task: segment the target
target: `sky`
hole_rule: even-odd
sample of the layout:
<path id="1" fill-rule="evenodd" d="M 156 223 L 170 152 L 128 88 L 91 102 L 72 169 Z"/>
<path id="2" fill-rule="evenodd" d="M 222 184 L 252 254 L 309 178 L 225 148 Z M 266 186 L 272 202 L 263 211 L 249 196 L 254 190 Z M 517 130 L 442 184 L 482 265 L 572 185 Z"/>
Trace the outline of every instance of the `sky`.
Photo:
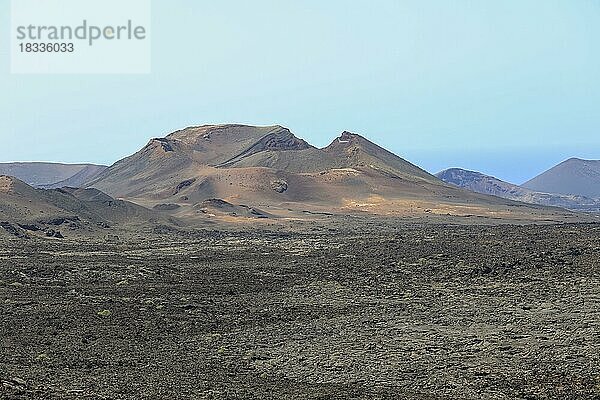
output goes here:
<path id="1" fill-rule="evenodd" d="M 153 0 L 151 29 L 152 66 L 150 74 L 42 75 L 10 74 L 10 1 L 0 1 L 0 161 L 38 161 L 111 163 L 140 149 L 148 140 L 187 126 L 214 123 L 245 123 L 255 125 L 283 125 L 315 146 L 325 146 L 345 130 L 358 133 L 433 173 L 452 166 L 472 169 L 520 184 L 568 157 L 600 159 L 600 50 L 600 2 L 595 0 L 413 1 L 391 0 L 255 0 L 251 1 Z"/>

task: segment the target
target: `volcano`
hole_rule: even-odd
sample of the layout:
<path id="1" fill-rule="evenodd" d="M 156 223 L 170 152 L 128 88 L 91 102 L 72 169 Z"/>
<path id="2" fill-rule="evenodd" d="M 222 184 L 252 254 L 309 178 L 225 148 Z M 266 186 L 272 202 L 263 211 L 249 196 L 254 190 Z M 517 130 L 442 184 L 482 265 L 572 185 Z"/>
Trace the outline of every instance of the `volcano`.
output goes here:
<path id="1" fill-rule="evenodd" d="M 324 148 L 318 148 L 297 137 L 287 128 L 277 125 L 264 127 L 232 124 L 195 126 L 174 132 L 163 138 L 153 138 L 138 152 L 115 163 L 86 185 L 100 190 L 114 197 L 126 199 L 149 208 L 171 210 L 172 216 L 189 217 L 195 215 L 207 199 L 220 199 L 234 205 L 255 207 L 276 216 L 310 211 L 342 213 L 369 213 L 383 215 L 421 215 L 425 213 L 451 215 L 493 214 L 497 216 L 525 210 L 532 215 L 555 213 L 532 205 L 525 208 L 523 204 L 512 201 L 470 192 L 446 183 L 413 164 L 358 134 L 345 131 Z"/>

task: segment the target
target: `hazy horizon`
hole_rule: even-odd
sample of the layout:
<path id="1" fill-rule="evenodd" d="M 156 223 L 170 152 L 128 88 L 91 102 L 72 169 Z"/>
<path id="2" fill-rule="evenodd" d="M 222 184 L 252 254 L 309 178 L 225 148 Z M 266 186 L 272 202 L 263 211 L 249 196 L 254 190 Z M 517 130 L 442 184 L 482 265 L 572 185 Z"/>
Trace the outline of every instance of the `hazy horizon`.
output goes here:
<path id="1" fill-rule="evenodd" d="M 143 75 L 10 75 L 8 52 L 0 52 L 0 87 L 5 94 L 0 101 L 0 118 L 3 122 L 0 161 L 50 161 L 54 162 L 110 164 L 137 151 L 152 137 L 159 137 L 186 126 L 216 123 L 242 123 L 254 125 L 282 125 L 317 147 L 323 147 L 344 130 L 354 131 L 432 173 L 452 167 L 474 170 L 519 184 L 569 158 L 600 159 L 600 115 L 596 112 L 600 97 L 600 56 L 596 50 L 596 38 L 600 36 L 600 4 L 592 2 L 537 1 L 473 2 L 412 1 L 350 2 L 288 2 L 266 1 L 207 4 L 185 0 L 152 0 L 152 73 Z M 10 1 L 0 4 L 0 23 L 10 26 Z M 0 40 L 0 47 L 8 46 L 8 34 Z"/>
<path id="2" fill-rule="evenodd" d="M 523 154 L 513 153 L 514 158 L 522 157 L 521 163 L 531 162 L 531 165 L 538 164 L 542 166 L 540 171 L 519 181 L 511 181 L 487 172 L 486 170 L 477 170 L 468 168 L 462 165 L 449 166 L 440 168 L 436 170 L 429 169 L 417 163 L 410 159 L 406 159 L 424 169 L 431 174 L 435 174 L 443 170 L 453 168 L 459 168 L 467 170 L 471 170 L 479 172 L 499 178 L 515 184 L 521 184 L 560 163 L 570 158 L 574 158 L 589 159 L 583 157 L 573 156 L 565 158 L 555 162 L 551 161 L 559 158 L 555 157 L 545 157 L 548 163 L 541 162 L 537 163 L 530 159 L 530 154 Z M 109 166 L 122 159 L 141 149 L 152 137 L 148 137 L 148 140 L 144 143 L 140 143 L 139 147 L 130 154 L 126 154 L 111 161 L 103 162 L 92 162 L 84 160 L 75 161 L 47 160 L 0 160 L 0 164 L 13 163 L 56 163 L 76 165 L 79 164 L 92 164 Z M 479 158 L 474 157 L 475 162 L 481 165 L 486 165 L 486 159 L 490 155 L 480 154 Z M 308 143 L 319 148 L 325 147 L 343 132 L 336 135 L 331 137 L 331 140 L 323 145 L 318 146 L 313 143 Z M 433 152 L 425 152 L 424 156 L 433 155 Z M 464 157 L 465 163 L 469 163 L 469 157 Z M 155 137 L 159 137 L 166 136 L 169 132 Z M 187 127 L 178 128 L 173 130 L 173 132 Z M 443 165 L 443 162 L 438 162 L 439 165 Z M 397 155 L 402 157 L 402 153 Z M 546 163 L 548 167 L 543 167 Z"/>

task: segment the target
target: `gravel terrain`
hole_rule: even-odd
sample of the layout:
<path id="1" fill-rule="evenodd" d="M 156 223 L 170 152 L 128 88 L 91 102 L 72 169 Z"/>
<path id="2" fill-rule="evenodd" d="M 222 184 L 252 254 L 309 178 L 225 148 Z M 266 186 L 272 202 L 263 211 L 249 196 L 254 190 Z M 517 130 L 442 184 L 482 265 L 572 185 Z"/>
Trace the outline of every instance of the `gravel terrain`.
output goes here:
<path id="1" fill-rule="evenodd" d="M 299 232 L 205 232 L 184 236 L 157 236 L 138 240 L 4 239 L 0 246 L 0 399 L 563 399 L 600 399 L 600 224 L 535 226 L 471 226 L 369 225 Z"/>

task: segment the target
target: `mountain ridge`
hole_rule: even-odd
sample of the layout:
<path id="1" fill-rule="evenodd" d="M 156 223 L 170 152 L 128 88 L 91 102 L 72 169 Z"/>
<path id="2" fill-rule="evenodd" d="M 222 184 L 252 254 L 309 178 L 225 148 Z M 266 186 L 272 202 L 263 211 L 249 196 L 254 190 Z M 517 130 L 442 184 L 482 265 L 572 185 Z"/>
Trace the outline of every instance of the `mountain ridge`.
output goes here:
<path id="1" fill-rule="evenodd" d="M 191 126 L 168 134 L 162 138 L 153 138 L 137 152 L 114 163 L 86 186 L 96 188 L 112 196 L 129 200 L 150 208 L 165 210 L 178 217 L 193 218 L 203 208 L 202 203 L 211 199 L 219 199 L 234 205 L 244 205 L 261 209 L 272 216 L 307 215 L 306 211 L 349 213 L 367 213 L 391 215 L 452 214 L 478 214 L 503 215 L 522 208 L 523 204 L 495 197 L 478 194 L 449 185 L 426 171 L 358 134 L 345 131 L 333 139 L 328 146 L 318 148 L 297 137 L 287 128 L 280 125 L 256 126 L 237 124 Z M 525 210 L 536 215 L 557 213 L 532 206 Z"/>
<path id="2" fill-rule="evenodd" d="M 578 211 L 596 211 L 600 210 L 600 200 L 577 195 L 569 195 L 539 192 L 519 186 L 479 172 L 458 168 L 450 168 L 439 172 L 434 175 L 446 182 L 478 193 L 491 195 L 522 202 L 547 206 L 556 206 Z"/>
<path id="3" fill-rule="evenodd" d="M 176 131 L 163 138 L 152 138 L 141 150 L 115 163 L 90 183 L 119 196 L 128 196 L 144 189 L 139 183 L 154 183 L 156 178 L 165 174 L 172 175 L 188 170 L 208 169 L 212 168 L 222 170 L 247 169 L 266 168 L 270 170 L 296 174 L 313 174 L 350 168 L 367 169 L 374 171 L 384 170 L 399 177 L 435 182 L 437 179 L 428 173 L 359 135 L 346 132 L 332 141 L 330 145 L 320 149 L 295 136 L 290 130 L 280 125 L 258 127 L 235 124 L 224 124 L 220 125 L 203 125 L 191 127 Z M 127 180 L 137 189 L 118 188 L 117 181 Z"/>
<path id="4" fill-rule="evenodd" d="M 0 164 L 0 175 L 5 175 L 12 176 L 34 187 L 43 188 L 54 188 L 62 186 L 80 186 L 96 176 L 102 171 L 107 168 L 107 166 L 88 163 L 77 163 L 73 164 L 50 162 L 4 162 Z"/>
<path id="5" fill-rule="evenodd" d="M 141 206 L 127 201 L 115 199 L 96 189 L 64 188 L 56 189 L 45 189 L 35 188 L 12 176 L 0 175 L 0 221 L 3 225 L 4 231 L 16 236 L 25 237 L 38 235 L 61 238 L 65 236 L 94 235 L 102 232 L 109 228 L 122 228 L 126 226 L 142 227 L 146 228 L 156 224 L 177 222 Z"/>

